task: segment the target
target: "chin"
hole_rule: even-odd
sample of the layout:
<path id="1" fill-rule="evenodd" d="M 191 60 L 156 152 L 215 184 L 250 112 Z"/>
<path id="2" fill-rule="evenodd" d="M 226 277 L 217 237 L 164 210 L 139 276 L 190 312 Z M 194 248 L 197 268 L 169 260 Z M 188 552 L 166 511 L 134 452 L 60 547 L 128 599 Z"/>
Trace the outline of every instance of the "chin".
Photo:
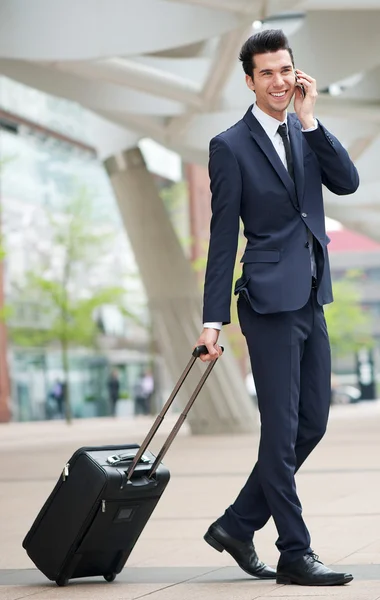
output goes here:
<path id="1" fill-rule="evenodd" d="M 277 104 L 273 106 L 271 108 L 277 112 L 283 112 L 287 110 L 290 104 L 290 100 L 287 99 L 283 104 Z"/>
<path id="2" fill-rule="evenodd" d="M 285 105 L 280 105 L 276 104 L 275 106 L 271 106 L 271 110 L 272 110 L 275 112 L 281 113 L 287 110 L 287 109 L 289 105 L 288 103 L 283 104 Z"/>

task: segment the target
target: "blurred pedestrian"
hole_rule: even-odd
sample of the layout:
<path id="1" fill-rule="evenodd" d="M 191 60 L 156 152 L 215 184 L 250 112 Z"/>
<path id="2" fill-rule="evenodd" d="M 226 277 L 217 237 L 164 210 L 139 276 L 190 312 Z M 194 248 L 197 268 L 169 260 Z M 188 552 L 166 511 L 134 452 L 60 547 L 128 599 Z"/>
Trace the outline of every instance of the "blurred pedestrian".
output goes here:
<path id="1" fill-rule="evenodd" d="M 65 393 L 63 382 L 58 379 L 56 379 L 52 387 L 50 394 L 50 398 L 54 401 L 55 405 L 55 409 L 57 416 L 58 416 L 63 418 L 64 414 L 64 403 Z"/>
<path id="2" fill-rule="evenodd" d="M 134 401 L 135 409 L 135 415 L 141 414 L 146 415 L 150 413 L 151 405 L 151 401 L 154 390 L 154 380 L 152 371 L 148 369 L 144 372 L 143 372 L 135 387 Z"/>
<path id="3" fill-rule="evenodd" d="M 109 395 L 109 399 L 111 407 L 111 414 L 116 417 L 116 410 L 118 398 L 119 398 L 120 384 L 118 373 L 116 369 L 111 371 L 111 372 L 107 382 Z"/>

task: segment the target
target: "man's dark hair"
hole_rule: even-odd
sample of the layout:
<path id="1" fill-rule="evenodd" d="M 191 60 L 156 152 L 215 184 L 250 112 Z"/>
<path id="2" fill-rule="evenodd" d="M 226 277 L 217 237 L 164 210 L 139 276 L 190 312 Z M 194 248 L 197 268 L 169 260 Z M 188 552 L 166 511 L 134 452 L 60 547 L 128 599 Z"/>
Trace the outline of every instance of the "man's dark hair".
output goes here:
<path id="1" fill-rule="evenodd" d="M 283 31 L 279 29 L 272 29 L 268 30 L 264 30 L 253 35 L 243 45 L 238 59 L 241 61 L 245 73 L 249 76 L 253 78 L 253 71 L 255 67 L 255 63 L 254 59 L 255 55 L 260 54 L 276 52 L 279 50 L 288 50 L 294 67 L 294 57 L 287 38 Z"/>

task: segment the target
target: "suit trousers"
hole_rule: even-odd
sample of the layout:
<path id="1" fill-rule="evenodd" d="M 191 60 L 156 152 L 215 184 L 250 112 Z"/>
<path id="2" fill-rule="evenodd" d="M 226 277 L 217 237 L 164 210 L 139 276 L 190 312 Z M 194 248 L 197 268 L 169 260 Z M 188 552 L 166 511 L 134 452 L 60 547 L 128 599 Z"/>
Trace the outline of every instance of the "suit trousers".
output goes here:
<path id="1" fill-rule="evenodd" d="M 308 303 L 300 310 L 270 314 L 260 314 L 254 311 L 246 299 L 240 295 L 238 302 L 238 311 L 241 330 L 247 341 L 256 388 L 261 421 L 261 435 L 257 462 L 245 485 L 236 499 L 219 520 L 223 528 L 232 536 L 246 542 L 273 516 L 278 533 L 277 547 L 281 554 L 281 564 L 295 560 L 310 550 L 310 536 L 302 517 L 302 507 L 296 491 L 295 473 L 324 435 L 327 424 L 331 395 L 331 361 L 330 348 L 323 308 L 317 303 L 316 290 L 312 289 Z"/>

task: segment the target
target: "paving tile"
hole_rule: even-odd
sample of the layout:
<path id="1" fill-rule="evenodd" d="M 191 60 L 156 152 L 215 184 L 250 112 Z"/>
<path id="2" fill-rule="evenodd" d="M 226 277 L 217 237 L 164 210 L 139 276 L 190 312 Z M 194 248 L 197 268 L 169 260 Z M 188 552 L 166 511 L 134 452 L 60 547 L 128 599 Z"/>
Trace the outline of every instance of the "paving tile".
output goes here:
<path id="1" fill-rule="evenodd" d="M 115 582 L 111 584 L 91 582 L 76 584 L 70 584 L 66 587 L 62 588 L 52 586 L 31 596 L 32 600 L 106 600 L 134 600 L 146 596 L 153 598 L 155 597 L 150 595 L 157 590 L 157 586 L 144 584 L 135 584 L 129 585 Z M 9 599 L 11 600 L 20 600 L 22 596 Z"/>
<path id="2" fill-rule="evenodd" d="M 271 590 L 273 586 L 269 584 L 251 580 L 242 582 L 191 583 L 179 585 L 155 592 L 150 598 L 152 600 L 255 600 L 259 598 L 267 597 L 267 592 Z"/>
<path id="3" fill-rule="evenodd" d="M 31 597 L 35 598 L 35 594 L 44 593 L 44 588 L 40 586 L 36 587 L 30 587 L 27 589 L 23 586 L 8 586 L 0 585 L 0 600 L 18 600 Z M 48 600 L 46 596 L 44 600 Z"/>
<path id="4" fill-rule="evenodd" d="M 307 599 L 316 598 L 319 600 L 331 599 L 338 600 L 377 600 L 380 596 L 380 586 L 379 582 L 368 581 L 358 582 L 354 582 L 344 586 L 321 587 L 289 586 L 278 586 L 278 589 L 271 591 L 265 595 L 266 600 L 277 598 L 283 600 L 287 600 L 297 598 L 303 598 Z"/>
<path id="5" fill-rule="evenodd" d="M 326 564 L 355 574 L 355 582 L 342 588 L 304 588 L 257 581 L 242 572 L 227 553 L 218 553 L 207 545 L 202 538 L 209 525 L 231 503 L 243 484 L 254 463 L 257 452 L 258 435 L 189 437 L 185 428 L 164 460 L 172 472 L 172 480 L 131 556 L 127 567 L 113 584 L 107 584 L 100 579 L 74 582 L 64 589 L 51 584 L 34 569 L 21 544 L 38 511 L 53 487 L 61 469 L 73 451 L 80 446 L 113 443 L 127 439 L 140 442 L 152 422 L 151 418 L 131 419 L 100 419 L 76 421 L 71 428 L 60 422 L 0 425 L 0 530 L 1 534 L 0 567 L 0 600 L 17 600 L 31 596 L 34 600 L 99 598 L 132 600 L 146 596 L 152 600 L 223 599 L 253 600 L 273 598 L 331 598 L 351 600 L 380 600 L 380 402 L 372 404 L 332 408 L 328 433 L 297 476 L 297 485 L 303 506 L 304 516 L 312 536 L 312 546 Z M 278 535 L 271 519 L 264 529 L 256 534 L 255 543 L 261 559 L 274 566 L 278 561 L 278 552 L 274 544 Z M 160 447 L 165 436 L 160 435 L 151 446 L 153 451 Z M 174 420 L 172 415 L 165 426 L 168 431 Z"/>

